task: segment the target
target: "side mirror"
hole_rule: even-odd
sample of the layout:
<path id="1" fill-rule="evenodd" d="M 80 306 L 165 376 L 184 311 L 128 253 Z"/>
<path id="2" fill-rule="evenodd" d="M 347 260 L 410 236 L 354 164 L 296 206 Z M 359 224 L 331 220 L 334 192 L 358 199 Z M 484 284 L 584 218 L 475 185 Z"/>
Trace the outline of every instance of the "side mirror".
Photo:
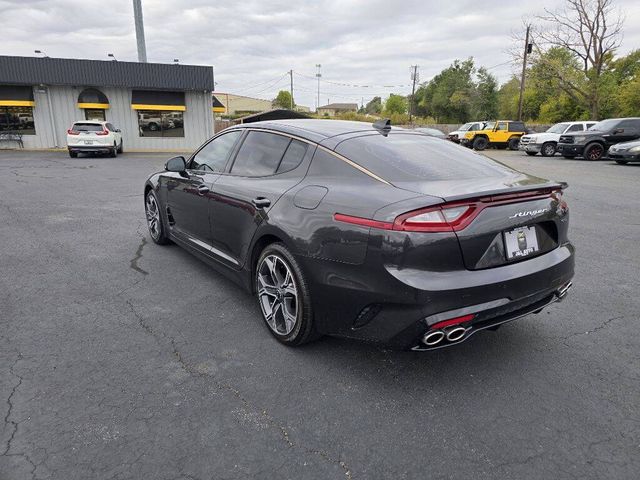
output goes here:
<path id="1" fill-rule="evenodd" d="M 165 170 L 171 172 L 176 172 L 181 173 L 186 171 L 186 162 L 185 158 L 181 156 L 177 156 L 170 159 L 165 163 Z"/>
<path id="2" fill-rule="evenodd" d="M 115 129 L 115 133 L 116 132 L 120 133 L 121 131 L 121 129 Z"/>
<path id="3" fill-rule="evenodd" d="M 624 133 L 624 129 L 620 128 L 618 128 L 614 130 L 613 132 L 614 136 L 615 134 Z"/>

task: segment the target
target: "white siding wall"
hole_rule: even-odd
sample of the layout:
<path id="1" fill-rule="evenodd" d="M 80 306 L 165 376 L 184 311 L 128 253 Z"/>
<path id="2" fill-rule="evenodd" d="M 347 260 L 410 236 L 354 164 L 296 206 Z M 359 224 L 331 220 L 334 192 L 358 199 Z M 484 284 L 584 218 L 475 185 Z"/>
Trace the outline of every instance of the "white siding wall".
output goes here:
<path id="1" fill-rule="evenodd" d="M 131 89 L 126 89 L 105 87 L 100 89 L 109 99 L 110 107 L 106 112 L 106 120 L 122 130 L 123 139 L 125 150 L 154 151 L 169 150 L 188 151 L 193 150 L 213 135 L 213 118 L 211 108 L 211 92 L 189 91 L 185 93 L 186 110 L 184 114 L 185 137 L 139 137 L 137 113 L 131 109 Z M 48 86 L 53 114 L 53 124 L 51 118 L 47 93 L 34 91 L 34 118 L 36 135 L 25 135 L 23 139 L 25 148 L 35 149 L 44 148 L 66 147 L 66 131 L 76 120 L 84 120 L 84 111 L 77 107 L 77 97 L 84 87 Z"/>

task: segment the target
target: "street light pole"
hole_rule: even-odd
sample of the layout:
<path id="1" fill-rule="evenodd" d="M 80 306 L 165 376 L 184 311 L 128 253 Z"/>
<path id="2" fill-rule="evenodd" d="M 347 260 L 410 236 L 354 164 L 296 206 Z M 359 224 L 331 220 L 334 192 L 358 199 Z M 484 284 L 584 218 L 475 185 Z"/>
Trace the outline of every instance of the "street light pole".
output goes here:
<path id="1" fill-rule="evenodd" d="M 322 75 L 320 70 L 321 68 L 321 64 L 316 64 L 317 70 L 316 76 L 317 78 L 317 105 L 316 112 L 320 105 L 320 80 Z"/>
<path id="2" fill-rule="evenodd" d="M 290 77 L 290 109 L 293 110 L 294 110 L 293 84 L 293 70 L 291 70 L 289 71 Z"/>
<path id="3" fill-rule="evenodd" d="M 409 107 L 409 123 L 412 124 L 413 109 L 415 98 L 415 89 L 416 83 L 418 80 L 418 70 L 417 72 L 418 66 L 416 65 L 411 67 L 412 71 L 411 70 L 412 88 L 411 101 Z"/>

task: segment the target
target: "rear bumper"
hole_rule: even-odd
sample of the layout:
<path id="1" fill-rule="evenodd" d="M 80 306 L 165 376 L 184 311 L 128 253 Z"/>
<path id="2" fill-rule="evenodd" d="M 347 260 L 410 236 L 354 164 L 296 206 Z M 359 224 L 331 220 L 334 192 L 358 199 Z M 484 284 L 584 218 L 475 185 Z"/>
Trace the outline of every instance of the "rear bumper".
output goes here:
<path id="1" fill-rule="evenodd" d="M 562 155 L 570 155 L 577 156 L 582 155 L 585 146 L 581 145 L 565 144 L 559 143 L 556 148 L 556 152 Z"/>
<path id="2" fill-rule="evenodd" d="M 77 145 L 79 146 L 72 145 L 68 146 L 68 151 L 81 153 L 82 152 L 109 152 L 115 147 L 108 145 L 99 144 L 97 145 Z"/>
<path id="3" fill-rule="evenodd" d="M 446 342 L 447 346 L 464 341 L 476 331 L 509 321 L 539 310 L 557 299 L 558 293 L 572 280 L 574 273 L 574 248 L 569 242 L 546 254 L 521 262 L 484 270 L 428 271 L 385 265 L 382 272 L 374 267 L 332 264 L 319 267 L 315 261 L 304 270 L 312 273 L 312 287 L 315 316 L 321 332 L 382 344 L 399 349 L 427 349 L 421 339 L 437 321 L 454 317 L 461 311 L 476 315 L 465 327 L 470 330 L 456 342 Z"/>

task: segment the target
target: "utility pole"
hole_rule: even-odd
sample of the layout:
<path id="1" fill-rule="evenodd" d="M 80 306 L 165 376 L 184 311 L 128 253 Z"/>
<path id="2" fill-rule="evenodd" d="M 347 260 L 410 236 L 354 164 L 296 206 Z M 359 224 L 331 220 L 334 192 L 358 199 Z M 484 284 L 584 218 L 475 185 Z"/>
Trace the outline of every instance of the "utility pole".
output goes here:
<path id="1" fill-rule="evenodd" d="M 144 30 L 143 15 L 142 9 L 141 0 L 133 0 L 133 4 L 135 25 L 137 43 L 138 57 L 138 62 L 145 63 L 147 62 L 146 47 Z"/>
<path id="2" fill-rule="evenodd" d="M 317 106 L 316 111 L 317 113 L 317 108 L 321 107 L 320 106 L 320 80 L 322 75 L 321 74 L 321 64 L 316 64 L 317 70 L 316 76 L 317 78 Z"/>
<path id="3" fill-rule="evenodd" d="M 523 96 L 525 85 L 525 79 L 527 60 L 528 53 L 531 53 L 532 49 L 532 46 L 529 42 L 530 29 L 530 25 L 527 25 L 526 32 L 524 52 L 522 71 L 520 86 L 519 98 L 518 107 L 518 116 L 517 120 L 522 120 L 522 116 Z"/>
<path id="4" fill-rule="evenodd" d="M 290 94 L 291 98 L 290 102 L 290 109 L 293 110 L 294 110 L 293 84 L 293 70 L 290 70 L 289 75 L 290 73 Z"/>
<path id="5" fill-rule="evenodd" d="M 409 107 L 409 122 L 411 125 L 412 121 L 413 109 L 415 98 L 415 89 L 416 83 L 419 79 L 418 70 L 417 72 L 418 66 L 416 65 L 411 67 L 411 79 L 413 83 L 412 88 L 411 101 Z"/>

